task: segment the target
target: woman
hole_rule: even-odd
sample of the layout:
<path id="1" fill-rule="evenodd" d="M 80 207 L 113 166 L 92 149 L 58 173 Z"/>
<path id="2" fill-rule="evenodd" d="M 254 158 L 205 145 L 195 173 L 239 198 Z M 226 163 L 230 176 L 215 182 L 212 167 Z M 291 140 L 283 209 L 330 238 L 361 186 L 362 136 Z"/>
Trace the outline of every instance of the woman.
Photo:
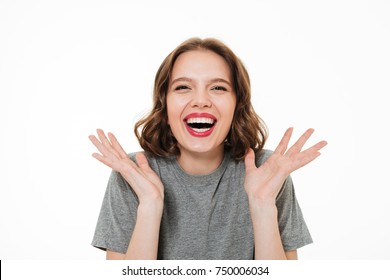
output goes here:
<path id="1" fill-rule="evenodd" d="M 145 153 L 126 154 L 113 134 L 97 130 L 98 137 L 90 136 L 92 142 L 100 152 L 92 154 L 95 158 L 113 169 L 106 192 L 92 244 L 107 251 L 107 259 L 297 259 L 297 249 L 312 241 L 294 194 L 294 188 L 289 174 L 310 162 L 320 155 L 319 151 L 327 142 L 322 141 L 302 152 L 302 148 L 314 130 L 308 129 L 289 149 L 288 145 L 293 129 L 288 129 L 274 152 L 263 149 L 267 134 L 266 127 L 253 110 L 250 100 L 250 85 L 248 73 L 242 63 L 228 47 L 218 40 L 192 38 L 179 45 L 162 63 L 156 75 L 154 91 L 153 109 L 150 114 L 136 124 L 135 132 Z"/>

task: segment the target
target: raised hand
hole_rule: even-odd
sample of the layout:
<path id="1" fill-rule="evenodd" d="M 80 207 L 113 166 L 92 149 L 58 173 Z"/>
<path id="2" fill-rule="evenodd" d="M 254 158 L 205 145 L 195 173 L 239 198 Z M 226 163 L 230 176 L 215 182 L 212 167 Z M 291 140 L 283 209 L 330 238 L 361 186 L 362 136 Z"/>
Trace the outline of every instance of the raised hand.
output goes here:
<path id="1" fill-rule="evenodd" d="M 93 135 L 89 136 L 90 141 L 93 143 L 100 153 L 93 153 L 92 156 L 98 160 L 121 174 L 130 185 L 137 195 L 141 203 L 146 202 L 153 202 L 158 201 L 162 202 L 164 198 L 164 188 L 162 182 L 155 172 L 151 169 L 145 156 L 142 152 L 136 155 L 136 162 L 133 162 L 128 156 L 112 133 L 108 133 L 108 139 L 103 130 L 97 129 L 98 138 Z"/>
<path id="2" fill-rule="evenodd" d="M 320 155 L 319 150 L 323 148 L 327 143 L 326 141 L 322 141 L 305 150 L 301 151 L 304 145 L 313 133 L 315 129 L 309 129 L 288 149 L 288 144 L 292 135 L 293 129 L 289 128 L 285 133 L 279 144 L 272 155 L 258 168 L 255 166 L 255 155 L 252 149 L 250 149 L 245 157 L 246 176 L 245 179 L 245 189 L 249 197 L 259 199 L 263 201 L 274 201 L 280 190 L 283 183 L 290 173 L 304 166 L 312 161 Z"/>

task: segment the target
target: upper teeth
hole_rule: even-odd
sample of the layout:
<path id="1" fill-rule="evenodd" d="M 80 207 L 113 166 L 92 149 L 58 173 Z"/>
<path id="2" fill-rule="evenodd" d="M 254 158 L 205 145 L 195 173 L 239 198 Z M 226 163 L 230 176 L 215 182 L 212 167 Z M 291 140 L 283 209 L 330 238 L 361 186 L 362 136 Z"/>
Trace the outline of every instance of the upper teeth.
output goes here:
<path id="1" fill-rule="evenodd" d="M 187 118 L 187 123 L 204 123 L 213 124 L 214 122 L 214 120 L 210 118 L 189 118 L 188 120 Z"/>

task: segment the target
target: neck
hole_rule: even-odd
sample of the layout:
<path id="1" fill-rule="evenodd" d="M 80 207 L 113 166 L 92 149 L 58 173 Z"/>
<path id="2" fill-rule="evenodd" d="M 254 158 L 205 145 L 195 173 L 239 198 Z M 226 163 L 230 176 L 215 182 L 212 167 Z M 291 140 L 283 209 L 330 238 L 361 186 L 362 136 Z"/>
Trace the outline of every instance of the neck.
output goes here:
<path id="1" fill-rule="evenodd" d="M 223 146 L 215 152 L 199 153 L 193 153 L 186 151 L 181 151 L 179 158 L 178 156 L 178 161 L 182 169 L 187 173 L 193 175 L 204 175 L 209 174 L 216 170 L 221 164 L 224 158 L 224 148 Z"/>

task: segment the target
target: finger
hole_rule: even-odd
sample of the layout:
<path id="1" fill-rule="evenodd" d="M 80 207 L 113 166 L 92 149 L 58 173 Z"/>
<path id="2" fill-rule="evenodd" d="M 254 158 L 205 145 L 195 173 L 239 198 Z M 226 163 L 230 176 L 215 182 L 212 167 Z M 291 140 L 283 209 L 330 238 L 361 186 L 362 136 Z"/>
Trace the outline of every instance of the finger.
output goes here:
<path id="1" fill-rule="evenodd" d="M 131 159 L 132 164 L 131 164 L 127 167 L 126 172 L 122 173 L 121 174 L 130 185 L 133 190 L 138 194 L 139 194 L 144 184 L 144 181 L 145 177 L 143 173 L 133 161 Z"/>
<path id="2" fill-rule="evenodd" d="M 153 182 L 153 178 L 150 174 L 146 174 L 145 170 L 142 169 L 144 168 L 148 168 L 149 166 L 145 157 L 142 153 L 138 153 L 136 155 L 136 162 L 130 160 L 130 165 L 128 168 L 127 172 L 123 175 L 126 180 L 134 190 L 137 194 L 139 194 L 145 191 L 145 187 L 151 183 L 149 182 Z M 151 169 L 149 171 L 153 172 Z M 141 154 L 141 158 L 139 155 Z"/>
<path id="3" fill-rule="evenodd" d="M 89 138 L 90 140 L 103 156 L 107 156 L 111 153 L 110 152 L 94 135 L 90 135 Z"/>
<path id="4" fill-rule="evenodd" d="M 115 168 L 114 167 L 111 160 L 108 158 L 98 153 L 93 153 L 92 156 L 93 157 L 102 163 L 111 168 Z"/>
<path id="5" fill-rule="evenodd" d="M 321 155 L 320 150 L 321 149 L 327 145 L 327 143 L 326 141 L 322 141 L 305 150 L 298 154 L 296 159 L 294 160 L 297 162 L 295 170 L 306 165 L 311 162 L 319 156 Z"/>
<path id="6" fill-rule="evenodd" d="M 286 155 L 289 156 L 290 156 L 299 152 L 300 152 L 304 145 L 314 132 L 314 129 L 310 128 L 294 143 L 287 152 Z"/>
<path id="7" fill-rule="evenodd" d="M 149 165 L 148 161 L 144 153 L 137 153 L 136 156 L 136 161 L 140 169 L 145 173 L 150 173 L 150 172 L 154 173 L 154 172 Z"/>
<path id="8" fill-rule="evenodd" d="M 107 138 L 103 130 L 101 129 L 97 129 L 96 131 L 99 138 L 102 144 L 106 146 L 106 147 L 110 147 L 111 145 L 110 141 Z"/>
<path id="9" fill-rule="evenodd" d="M 97 144 L 100 143 L 98 139 L 93 135 L 89 135 L 88 137 L 89 139 L 96 148 L 97 146 Z"/>
<path id="10" fill-rule="evenodd" d="M 284 135 L 276 148 L 274 152 L 275 154 L 279 154 L 283 155 L 287 149 L 289 141 L 290 141 L 293 130 L 293 128 L 291 127 L 287 129 Z"/>
<path id="11" fill-rule="evenodd" d="M 109 140 L 111 141 L 112 145 L 113 148 L 117 151 L 121 158 L 128 158 L 128 156 L 127 154 L 122 147 L 119 142 L 116 138 L 113 133 L 108 133 Z"/>
<path id="12" fill-rule="evenodd" d="M 102 129 L 98 129 L 96 130 L 99 138 L 101 142 L 106 148 L 108 150 L 112 153 L 119 158 L 120 156 L 118 152 L 116 152 L 114 148 L 113 148 L 111 143 L 107 138 L 103 130 Z"/>
<path id="13" fill-rule="evenodd" d="M 314 160 L 319 156 L 322 154 L 318 151 L 316 151 L 316 152 L 304 154 L 301 153 L 298 158 L 295 162 L 295 166 L 293 170 L 291 171 L 294 171 L 308 164 Z"/>
<path id="14" fill-rule="evenodd" d="M 326 141 L 321 141 L 311 147 L 303 151 L 303 153 L 313 153 L 320 150 L 328 144 Z"/>
<path id="15" fill-rule="evenodd" d="M 107 164 L 104 162 L 106 162 L 104 157 L 100 154 L 96 153 L 93 153 L 92 156 L 93 157 L 99 161 L 105 164 Z"/>
<path id="16" fill-rule="evenodd" d="M 255 155 L 253 149 L 249 148 L 251 149 L 248 149 L 247 153 L 244 160 L 246 172 L 253 170 L 257 168 L 255 164 Z"/>

